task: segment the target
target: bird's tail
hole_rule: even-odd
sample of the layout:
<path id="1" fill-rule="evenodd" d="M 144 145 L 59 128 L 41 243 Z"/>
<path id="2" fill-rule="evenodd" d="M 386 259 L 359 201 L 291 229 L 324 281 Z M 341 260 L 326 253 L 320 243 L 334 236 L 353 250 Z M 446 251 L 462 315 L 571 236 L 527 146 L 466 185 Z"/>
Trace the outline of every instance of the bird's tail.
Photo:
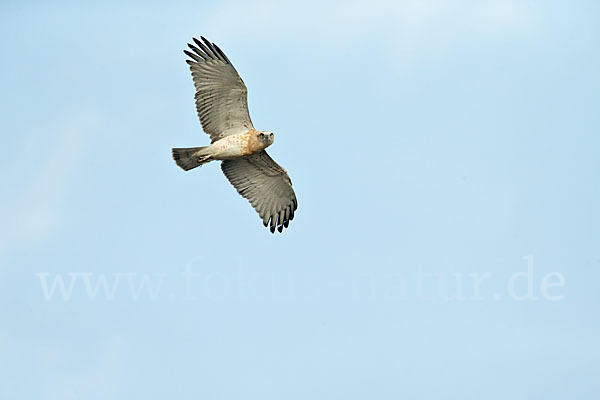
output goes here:
<path id="1" fill-rule="evenodd" d="M 187 171 L 202 165 L 209 162 L 213 160 L 210 154 L 203 154 L 202 150 L 207 149 L 208 145 L 204 147 L 182 148 L 173 148 L 172 151 L 173 158 L 178 166 Z"/>

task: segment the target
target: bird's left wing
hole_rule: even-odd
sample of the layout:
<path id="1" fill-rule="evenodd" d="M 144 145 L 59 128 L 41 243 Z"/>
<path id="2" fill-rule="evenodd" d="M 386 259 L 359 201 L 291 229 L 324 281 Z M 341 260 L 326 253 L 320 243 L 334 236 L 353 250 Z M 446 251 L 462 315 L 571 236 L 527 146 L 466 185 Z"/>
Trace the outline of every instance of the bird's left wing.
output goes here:
<path id="1" fill-rule="evenodd" d="M 248 200 L 262 219 L 265 226 L 269 226 L 272 233 L 276 228 L 280 232 L 286 227 L 293 218 L 297 205 L 297 200 L 289 177 L 286 171 L 273 160 L 266 152 L 262 152 L 246 157 L 223 161 L 221 165 L 222 171 L 230 182 L 242 196 Z"/>
<path id="2" fill-rule="evenodd" d="M 187 44 L 193 52 L 185 50 L 185 54 L 192 59 L 186 61 L 190 66 L 196 91 L 195 97 L 197 112 L 204 131 L 210 135 L 212 142 L 216 141 L 224 137 L 245 132 L 253 128 L 248 109 L 247 100 L 247 89 L 243 81 L 227 57 L 218 46 L 202 37 L 202 42 L 197 39 L 193 39 L 196 45 Z"/>

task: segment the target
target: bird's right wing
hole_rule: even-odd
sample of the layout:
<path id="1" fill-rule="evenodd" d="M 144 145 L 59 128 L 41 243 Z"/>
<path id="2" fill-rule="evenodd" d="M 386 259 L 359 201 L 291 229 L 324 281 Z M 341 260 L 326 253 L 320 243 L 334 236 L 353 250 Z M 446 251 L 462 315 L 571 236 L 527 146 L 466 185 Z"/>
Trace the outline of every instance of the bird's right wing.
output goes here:
<path id="1" fill-rule="evenodd" d="M 192 59 L 186 61 L 190 66 L 196 91 L 195 98 L 198 115 L 204 131 L 210 135 L 212 142 L 216 141 L 224 137 L 245 132 L 253 128 L 248 109 L 247 100 L 247 88 L 239 75 L 227 57 L 218 46 L 202 37 L 202 42 L 194 38 L 195 45 L 187 43 L 192 51 L 184 50 L 185 54 Z"/>
<path id="2" fill-rule="evenodd" d="M 274 232 L 276 228 L 280 232 L 286 227 L 293 218 L 298 205 L 291 181 L 286 171 L 280 166 L 263 150 L 259 153 L 244 157 L 223 161 L 221 165 L 222 170 L 230 182 L 242 196 L 248 200 L 262 219 L 264 226 L 270 226 L 270 231 Z"/>

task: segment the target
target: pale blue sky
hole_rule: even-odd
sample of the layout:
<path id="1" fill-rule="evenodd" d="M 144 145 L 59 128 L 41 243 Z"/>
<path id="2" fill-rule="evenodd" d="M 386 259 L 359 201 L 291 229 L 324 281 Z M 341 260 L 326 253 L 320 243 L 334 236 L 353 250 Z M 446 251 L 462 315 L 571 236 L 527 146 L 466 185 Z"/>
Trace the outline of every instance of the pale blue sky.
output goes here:
<path id="1" fill-rule="evenodd" d="M 392 2 L 190 2 L 176 6 L 152 2 L 13 2 L 0 4 L 0 85 L 2 181 L 0 247 L 0 399 L 446 399 L 597 398 L 599 367 L 600 198 L 599 181 L 600 5 L 592 1 L 406 1 Z M 182 51 L 192 36 L 205 36 L 223 48 L 248 86 L 250 111 L 255 127 L 276 132 L 270 154 L 290 172 L 299 201 L 296 217 L 283 234 L 271 235 L 248 204 L 227 182 L 216 163 L 185 173 L 170 158 L 170 148 L 207 144 L 194 109 L 192 81 Z M 115 293 L 94 292 L 95 284 L 104 277 Z M 49 291 L 58 276 L 72 291 L 63 298 L 59 285 Z"/>

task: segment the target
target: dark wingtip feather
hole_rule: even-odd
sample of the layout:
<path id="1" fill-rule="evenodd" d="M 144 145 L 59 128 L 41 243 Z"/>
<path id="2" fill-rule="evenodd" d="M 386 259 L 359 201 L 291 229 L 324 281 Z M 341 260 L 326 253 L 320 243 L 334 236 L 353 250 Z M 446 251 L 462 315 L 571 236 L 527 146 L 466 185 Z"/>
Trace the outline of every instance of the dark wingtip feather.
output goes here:
<path id="1" fill-rule="evenodd" d="M 224 61 L 225 61 L 229 64 L 231 64 L 231 63 L 227 57 L 224 53 L 217 45 L 213 43 L 214 46 L 218 53 L 223 57 Z"/>
<path id="2" fill-rule="evenodd" d="M 187 50 L 184 50 L 184 53 L 193 60 L 197 62 L 201 61 L 202 59 L 197 55 Z"/>
<path id="3" fill-rule="evenodd" d="M 211 55 L 207 50 L 205 45 L 199 40 L 195 38 L 193 38 L 194 43 L 209 57 L 211 57 Z"/>
<path id="4" fill-rule="evenodd" d="M 207 60 L 208 55 L 206 54 L 201 50 L 193 45 L 189 43 L 188 42 L 188 47 L 195 53 L 195 57 L 193 57 L 191 58 L 202 60 Z"/>
<path id="5" fill-rule="evenodd" d="M 193 38 L 194 41 L 199 48 L 202 49 L 201 55 L 206 59 L 219 59 L 217 55 L 215 55 L 213 50 L 208 46 L 202 43 L 202 42 L 195 38 Z M 202 37 L 205 42 L 207 40 Z"/>
<path id="6" fill-rule="evenodd" d="M 220 55 L 219 54 L 215 48 L 215 45 L 202 36 L 201 37 L 204 43 L 209 50 L 211 54 L 210 54 L 212 57 L 222 61 L 226 62 L 225 59 L 221 59 Z"/>

